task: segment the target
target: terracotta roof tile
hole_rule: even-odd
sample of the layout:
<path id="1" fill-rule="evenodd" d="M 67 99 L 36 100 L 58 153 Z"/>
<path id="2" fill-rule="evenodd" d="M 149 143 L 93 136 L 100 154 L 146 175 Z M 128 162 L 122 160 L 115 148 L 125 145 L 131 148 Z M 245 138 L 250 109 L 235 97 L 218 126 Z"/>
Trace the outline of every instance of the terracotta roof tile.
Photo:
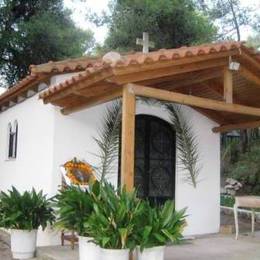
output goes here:
<path id="1" fill-rule="evenodd" d="M 189 58 L 194 56 L 198 56 L 227 51 L 240 48 L 243 43 L 239 42 L 223 42 L 221 43 L 206 44 L 202 45 L 189 47 L 183 47 L 175 49 L 164 49 L 152 52 L 146 54 L 142 53 L 136 53 L 125 56 L 124 55 L 124 59 L 119 61 L 112 66 L 115 67 L 119 67 L 133 65 L 162 61 L 173 60 L 183 58 Z"/>
<path id="2" fill-rule="evenodd" d="M 241 42 L 222 42 L 224 43 L 206 44 L 197 46 L 189 47 L 183 47 L 175 49 L 163 49 L 145 54 L 139 52 L 131 54 L 124 56 L 116 62 L 110 63 L 102 63 L 99 59 L 98 66 L 94 66 L 93 68 L 87 69 L 85 71 L 74 77 L 72 77 L 72 81 L 67 81 L 56 86 L 51 87 L 45 91 L 41 95 L 40 93 L 40 98 L 45 98 L 53 94 L 71 86 L 76 83 L 84 80 L 88 78 L 92 74 L 97 74 L 103 71 L 109 67 L 112 69 L 115 68 L 122 68 L 130 66 L 135 66 L 154 63 L 181 59 L 185 58 L 189 58 L 195 56 L 200 56 L 214 53 L 230 51 L 231 50 L 240 48 L 242 44 Z"/>
<path id="3" fill-rule="evenodd" d="M 40 77 L 36 74 L 31 74 L 29 75 L 20 81 L 15 85 L 11 88 L 10 88 L 1 95 L 0 96 L 0 102 L 5 99 L 14 95 L 18 92 L 24 89 L 28 86 L 36 81 Z"/>
<path id="4" fill-rule="evenodd" d="M 38 65 L 31 65 L 30 68 L 31 74 L 27 76 L 16 84 L 8 89 L 7 91 L 0 95 L 0 105 L 10 100 L 8 98 L 13 98 L 16 94 L 29 89 L 37 84 L 39 84 L 43 78 L 47 78 L 54 74 L 58 74 L 65 73 L 81 71 L 94 67 L 99 67 L 101 64 L 101 60 L 97 58 L 82 57 L 75 59 L 70 59 L 62 61 L 55 62 L 51 61 L 47 63 Z"/>
<path id="5" fill-rule="evenodd" d="M 82 71 L 90 67 L 99 66 L 101 62 L 101 58 L 80 57 L 82 58 L 70 59 L 56 62 L 50 61 L 48 63 L 37 65 L 32 65 L 31 64 L 30 69 L 32 73 L 60 73 L 69 72 Z"/>
<path id="6" fill-rule="evenodd" d="M 79 83 L 84 80 L 88 78 L 91 79 L 93 76 L 94 78 L 96 74 L 100 74 L 100 72 L 103 72 L 110 71 L 110 66 L 109 66 L 105 64 L 103 66 L 99 67 L 88 68 L 83 72 L 82 72 L 75 76 L 72 76 L 70 79 L 63 82 L 59 84 L 49 87 L 46 91 L 42 92 L 39 96 L 41 98 L 45 98 L 51 95 L 51 94 L 59 92 L 65 89 L 71 87 L 69 86 L 76 84 L 74 83 Z"/>

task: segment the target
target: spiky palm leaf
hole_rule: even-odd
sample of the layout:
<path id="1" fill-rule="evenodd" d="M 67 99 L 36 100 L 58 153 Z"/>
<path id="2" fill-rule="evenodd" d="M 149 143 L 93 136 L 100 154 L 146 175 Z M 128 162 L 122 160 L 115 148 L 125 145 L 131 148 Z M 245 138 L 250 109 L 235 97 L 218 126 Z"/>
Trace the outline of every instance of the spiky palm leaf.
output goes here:
<path id="1" fill-rule="evenodd" d="M 122 108 L 121 99 L 113 102 L 110 106 L 107 107 L 102 119 L 101 124 L 102 127 L 98 130 L 97 137 L 94 137 L 94 139 L 97 144 L 99 148 L 99 152 L 98 156 L 100 159 L 100 165 L 96 168 L 102 182 L 106 176 L 113 173 L 114 163 L 116 159 L 118 159 L 120 129 L 121 119 L 121 112 Z"/>
<path id="2" fill-rule="evenodd" d="M 186 182 L 192 185 L 196 188 L 197 185 L 200 168 L 198 164 L 199 160 L 198 143 L 194 134 L 191 127 L 185 118 L 185 117 L 180 109 L 180 106 L 173 104 L 166 103 L 164 105 L 169 114 L 171 122 L 176 133 L 176 144 L 178 152 L 178 158 L 181 162 L 182 168 L 187 174 L 184 178 Z"/>
<path id="3" fill-rule="evenodd" d="M 183 114 L 180 110 L 180 106 L 170 103 L 154 99 L 142 98 L 138 97 L 138 101 L 149 105 L 164 107 L 168 113 L 174 130 L 176 131 L 176 141 L 178 153 L 178 158 L 182 165 L 183 170 L 187 173 L 184 179 L 196 188 L 200 169 L 198 165 L 199 161 L 198 144 L 196 138 L 193 133 L 192 128 L 186 120 Z M 119 142 L 121 118 L 121 113 L 122 107 L 121 100 L 119 100 L 112 103 L 112 105 L 108 107 L 104 115 L 101 123 L 102 127 L 98 132 L 98 136 L 95 140 L 101 150 L 99 156 L 101 159 L 100 167 L 97 168 L 102 181 L 106 175 L 113 173 L 114 162 L 118 159 Z"/>

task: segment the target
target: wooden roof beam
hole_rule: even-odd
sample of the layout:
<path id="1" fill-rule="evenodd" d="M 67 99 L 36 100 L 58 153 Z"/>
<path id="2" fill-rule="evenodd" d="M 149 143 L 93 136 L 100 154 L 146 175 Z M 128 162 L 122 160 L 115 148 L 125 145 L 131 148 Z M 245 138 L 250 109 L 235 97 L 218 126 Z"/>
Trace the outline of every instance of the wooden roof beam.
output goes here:
<path id="1" fill-rule="evenodd" d="M 91 75 L 88 77 L 79 81 L 77 81 L 73 84 L 71 86 L 67 86 L 66 89 L 61 89 L 61 91 L 57 92 L 52 95 L 45 98 L 43 98 L 45 104 L 54 102 L 58 100 L 66 97 L 73 93 L 73 92 L 77 90 L 78 91 L 84 89 L 86 90 L 93 85 L 103 81 L 103 80 L 108 79 L 111 75 L 111 71 L 109 70 L 107 70 L 98 75 Z"/>
<path id="2" fill-rule="evenodd" d="M 198 63 L 193 63 L 182 65 L 173 66 L 143 71 L 137 71 L 132 73 L 128 70 L 123 74 L 117 74 L 117 71 L 114 71 L 114 76 L 111 78 L 115 83 L 120 84 L 126 84 L 130 82 L 134 83 L 135 82 L 143 81 L 148 80 L 164 77 L 176 75 L 196 71 L 224 66 L 228 66 L 228 60 L 227 58 L 223 58 L 221 59 L 206 61 Z"/>
<path id="3" fill-rule="evenodd" d="M 215 133 L 219 133 L 228 132 L 235 130 L 246 129 L 251 129 L 260 127 L 260 120 L 258 121 L 246 122 L 242 123 L 232 124 L 223 125 L 218 127 L 215 127 L 211 130 Z"/>
<path id="4" fill-rule="evenodd" d="M 159 89 L 152 88 L 144 86 L 133 84 L 127 84 L 131 89 L 137 96 L 141 96 L 153 98 L 172 102 L 186 105 L 213 110 L 220 111 L 228 112 L 232 113 L 249 115 L 254 116 L 260 116 L 260 108 L 252 107 L 236 104 L 231 104 L 220 101 L 188 95 Z"/>
<path id="5" fill-rule="evenodd" d="M 243 62 L 243 59 L 247 62 L 251 64 L 253 67 L 259 70 L 260 70 L 260 62 L 256 60 L 256 59 L 252 57 L 253 56 L 246 53 L 246 52 L 242 50 L 242 51 L 241 55 L 238 56 L 238 60 Z"/>
<path id="6" fill-rule="evenodd" d="M 68 115 L 75 112 L 91 107 L 104 103 L 111 101 L 122 96 L 122 88 L 118 89 L 116 89 L 106 93 L 105 94 L 90 98 L 83 102 L 79 102 L 75 104 L 69 106 L 62 109 L 61 108 L 61 113 L 64 115 Z"/>
<path id="7" fill-rule="evenodd" d="M 183 75 L 181 79 L 176 79 L 174 78 L 168 79 L 164 81 L 162 78 L 160 79 L 162 83 L 159 83 L 152 85 L 160 88 L 169 87 L 170 84 L 170 89 L 166 90 L 171 90 L 175 88 L 179 88 L 188 86 L 192 84 L 193 85 L 199 83 L 217 78 L 221 78 L 223 69 L 221 66 L 220 68 L 200 71 L 198 72 L 194 72 Z M 142 83 L 142 85 L 148 85 L 143 83 Z"/>
<path id="8" fill-rule="evenodd" d="M 247 69 L 243 66 L 241 66 L 239 72 L 243 77 L 259 86 L 260 88 L 260 77 L 258 76 L 254 73 Z"/>
<path id="9" fill-rule="evenodd" d="M 225 118 L 217 113 L 216 111 L 204 109 L 196 107 L 192 107 L 193 109 L 197 111 L 201 114 L 213 121 L 221 125 L 227 124 L 231 122 L 227 122 Z"/>

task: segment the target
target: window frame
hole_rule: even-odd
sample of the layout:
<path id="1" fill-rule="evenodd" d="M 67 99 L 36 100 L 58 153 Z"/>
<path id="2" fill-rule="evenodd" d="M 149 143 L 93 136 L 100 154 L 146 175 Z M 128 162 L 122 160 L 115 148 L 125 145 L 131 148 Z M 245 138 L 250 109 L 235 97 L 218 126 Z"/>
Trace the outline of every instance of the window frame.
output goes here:
<path id="1" fill-rule="evenodd" d="M 13 124 L 13 126 L 9 121 L 7 129 L 7 160 L 15 160 L 17 157 L 17 150 L 18 144 L 17 146 L 18 140 L 18 123 L 16 119 Z"/>

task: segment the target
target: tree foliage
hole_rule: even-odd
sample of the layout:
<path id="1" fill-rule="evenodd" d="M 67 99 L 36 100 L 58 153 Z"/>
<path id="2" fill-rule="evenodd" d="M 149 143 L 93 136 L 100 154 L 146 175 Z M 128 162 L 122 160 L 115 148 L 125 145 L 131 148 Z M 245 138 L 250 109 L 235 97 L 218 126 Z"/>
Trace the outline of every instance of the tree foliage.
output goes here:
<path id="1" fill-rule="evenodd" d="M 256 195 L 260 195 L 260 163 L 259 159 L 260 155 L 260 142 L 258 141 L 259 142 L 255 142 L 255 144 L 251 146 L 250 150 L 243 154 L 240 154 L 238 161 L 234 164 L 229 166 L 231 167 L 228 170 L 228 176 L 233 178 L 237 180 L 242 183 L 243 187 L 238 191 L 242 194 L 250 195 L 251 194 Z"/>
<path id="2" fill-rule="evenodd" d="M 73 57 L 82 56 L 88 48 L 94 44 L 93 35 L 90 31 L 84 31 L 76 27 L 70 16 L 70 11 L 64 8 L 62 0 L 0 0 L 0 72 L 8 84 L 12 84 L 26 75 L 30 64 L 38 64 L 46 62 L 50 60 L 58 60 Z"/>
<path id="3" fill-rule="evenodd" d="M 205 15 L 206 15 L 217 24 L 218 30 L 218 39 L 234 39 L 240 41 L 241 39 L 241 30 L 242 26 L 253 26 L 254 20 L 253 10 L 247 7 L 243 7 L 240 0 L 197 0 L 196 2 L 198 7 L 202 10 Z"/>
<path id="4" fill-rule="evenodd" d="M 192 0 L 113 0 L 110 3 L 110 14 L 104 14 L 101 16 L 93 15 L 89 18 L 99 25 L 106 24 L 109 29 L 109 33 L 105 43 L 105 49 L 115 49 L 128 51 L 129 50 L 140 50 L 141 47 L 136 45 L 136 38 L 142 37 L 142 32 L 148 32 L 155 44 L 155 49 L 179 47 L 185 45 L 211 41 L 214 37 L 216 31 L 212 23 L 195 8 Z"/>

